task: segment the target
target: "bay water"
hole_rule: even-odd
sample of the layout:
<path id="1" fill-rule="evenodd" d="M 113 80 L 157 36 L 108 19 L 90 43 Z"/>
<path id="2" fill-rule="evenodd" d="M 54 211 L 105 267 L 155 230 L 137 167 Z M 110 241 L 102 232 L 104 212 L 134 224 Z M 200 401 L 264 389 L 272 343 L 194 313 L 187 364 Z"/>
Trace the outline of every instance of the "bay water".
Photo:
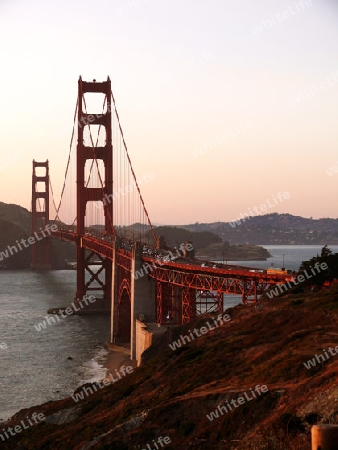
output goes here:
<path id="1" fill-rule="evenodd" d="M 49 271 L 44 272 L 3 270 L 0 274 L 0 420 L 5 420 L 20 409 L 69 396 L 78 386 L 86 381 L 95 381 L 104 377 L 107 371 L 103 366 L 104 358 L 107 353 L 103 344 L 109 340 L 110 326 L 110 315 L 71 315 L 54 324 L 48 325 L 41 331 L 36 331 L 35 326 L 42 322 L 49 308 L 70 305 L 74 297 L 76 282 L 76 272 L 71 270 Z"/>

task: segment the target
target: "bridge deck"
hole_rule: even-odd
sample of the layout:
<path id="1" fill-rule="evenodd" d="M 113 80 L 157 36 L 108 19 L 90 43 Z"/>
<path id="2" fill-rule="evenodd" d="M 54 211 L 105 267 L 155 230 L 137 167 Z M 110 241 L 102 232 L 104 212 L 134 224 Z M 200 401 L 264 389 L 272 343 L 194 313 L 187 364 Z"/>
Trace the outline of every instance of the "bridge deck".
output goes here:
<path id="1" fill-rule="evenodd" d="M 179 273 L 185 280 L 189 279 L 188 275 L 221 279 L 225 278 L 247 280 L 271 284 L 282 283 L 291 279 L 290 275 L 276 273 L 274 274 L 262 272 L 262 269 L 231 265 L 218 264 L 211 267 L 205 266 L 205 261 L 191 258 L 179 258 L 174 261 L 161 259 L 159 256 L 144 256 L 143 254 L 142 258 L 146 269 L 148 266 L 149 275 L 162 281 L 173 282 Z M 80 237 L 76 234 L 75 227 L 66 227 L 52 233 L 52 237 L 71 242 L 78 243 L 84 248 L 94 252 L 108 259 L 113 260 L 113 248 L 115 240 L 115 236 L 108 236 L 95 232 L 95 234 L 88 232 L 84 236 Z M 117 263 L 126 269 L 130 271 L 130 264 L 120 262 L 126 259 L 131 259 L 131 254 L 133 243 L 127 240 L 122 242 L 122 247 L 117 250 L 119 257 Z M 168 273 L 172 273 L 172 281 Z M 201 286 L 204 283 L 197 283 Z M 187 286 L 191 285 L 190 281 Z M 177 284 L 181 285 L 181 281 Z"/>

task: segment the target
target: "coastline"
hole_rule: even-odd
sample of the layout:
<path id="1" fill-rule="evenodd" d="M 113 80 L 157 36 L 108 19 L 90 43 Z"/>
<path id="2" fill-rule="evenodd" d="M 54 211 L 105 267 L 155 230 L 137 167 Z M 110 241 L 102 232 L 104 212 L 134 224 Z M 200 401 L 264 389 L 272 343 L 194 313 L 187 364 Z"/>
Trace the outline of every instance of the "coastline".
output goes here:
<path id="1" fill-rule="evenodd" d="M 87 363 L 88 364 L 86 368 L 88 370 L 90 363 L 95 362 L 95 366 L 94 370 L 88 378 L 79 383 L 77 387 L 73 389 L 71 393 L 62 397 L 61 399 L 53 399 L 50 401 L 55 402 L 69 398 L 74 392 L 86 384 L 93 384 L 108 379 L 110 383 L 111 381 L 108 374 L 116 374 L 115 370 L 119 371 L 122 366 L 131 366 L 134 370 L 137 366 L 137 362 L 130 360 L 128 349 L 107 343 L 99 350 L 98 355 L 94 358 L 90 359 Z M 11 420 L 11 419 L 22 411 L 33 406 L 20 406 L 17 410 L 13 410 L 6 418 L 0 418 L 0 425 L 2 426 Z M 47 399 L 37 406 L 44 406 L 48 402 Z M 101 352 L 105 349 L 105 353 Z M 91 367 L 91 371 L 93 371 L 93 367 Z M 31 404 L 35 404 L 33 400 Z"/>
<path id="2" fill-rule="evenodd" d="M 108 352 L 105 357 L 105 359 L 103 362 L 103 366 L 106 370 L 105 378 L 108 378 L 109 373 L 113 374 L 115 371 L 119 371 L 122 366 L 130 366 L 134 368 L 138 367 L 136 361 L 131 361 L 130 356 L 129 349 L 122 347 L 117 346 L 112 344 L 106 343 L 105 347 Z"/>

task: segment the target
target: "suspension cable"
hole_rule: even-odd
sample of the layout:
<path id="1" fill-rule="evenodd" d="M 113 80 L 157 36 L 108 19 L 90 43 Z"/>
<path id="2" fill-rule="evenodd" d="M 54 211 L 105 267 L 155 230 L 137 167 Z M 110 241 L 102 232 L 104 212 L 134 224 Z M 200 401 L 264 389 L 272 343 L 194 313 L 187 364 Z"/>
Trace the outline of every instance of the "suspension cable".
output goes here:
<path id="1" fill-rule="evenodd" d="M 52 196 L 52 200 L 55 211 L 57 211 L 55 199 L 52 185 L 51 181 L 51 177 L 49 175 L 49 185 Z M 60 218 L 59 219 L 60 221 Z"/>
<path id="2" fill-rule="evenodd" d="M 111 93 L 115 112 L 118 122 L 119 129 L 122 137 L 123 143 L 129 164 L 139 195 L 145 212 L 146 214 L 147 220 L 149 225 L 156 245 L 157 245 L 158 241 L 157 237 L 154 230 L 147 210 L 141 193 L 139 185 L 137 181 L 135 173 L 133 169 L 131 161 L 125 140 L 119 117 L 117 110 L 114 96 L 112 90 Z"/>
<path id="3" fill-rule="evenodd" d="M 75 131 L 75 124 L 78 107 L 78 97 L 77 99 L 74 116 L 72 134 L 71 138 L 70 147 L 68 158 L 65 175 L 63 187 L 61 193 L 61 195 L 59 205 L 57 209 L 56 210 L 56 215 L 55 219 L 56 221 L 58 217 L 61 223 L 61 221 L 59 217 L 59 213 L 66 185 L 66 181 L 69 168 L 70 164 L 71 155 L 72 147 Z M 73 223 L 75 222 L 76 218 L 75 219 Z"/>

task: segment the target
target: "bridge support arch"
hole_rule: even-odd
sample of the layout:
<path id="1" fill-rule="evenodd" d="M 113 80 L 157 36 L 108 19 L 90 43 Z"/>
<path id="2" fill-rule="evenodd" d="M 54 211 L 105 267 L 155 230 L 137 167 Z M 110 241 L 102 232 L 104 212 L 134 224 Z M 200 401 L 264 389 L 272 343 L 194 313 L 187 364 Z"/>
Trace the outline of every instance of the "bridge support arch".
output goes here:
<path id="1" fill-rule="evenodd" d="M 156 280 L 156 320 L 157 324 L 163 325 L 168 323 L 173 324 L 178 324 L 182 323 L 182 303 L 181 298 L 182 292 L 182 288 L 173 285 L 169 283 Z"/>

